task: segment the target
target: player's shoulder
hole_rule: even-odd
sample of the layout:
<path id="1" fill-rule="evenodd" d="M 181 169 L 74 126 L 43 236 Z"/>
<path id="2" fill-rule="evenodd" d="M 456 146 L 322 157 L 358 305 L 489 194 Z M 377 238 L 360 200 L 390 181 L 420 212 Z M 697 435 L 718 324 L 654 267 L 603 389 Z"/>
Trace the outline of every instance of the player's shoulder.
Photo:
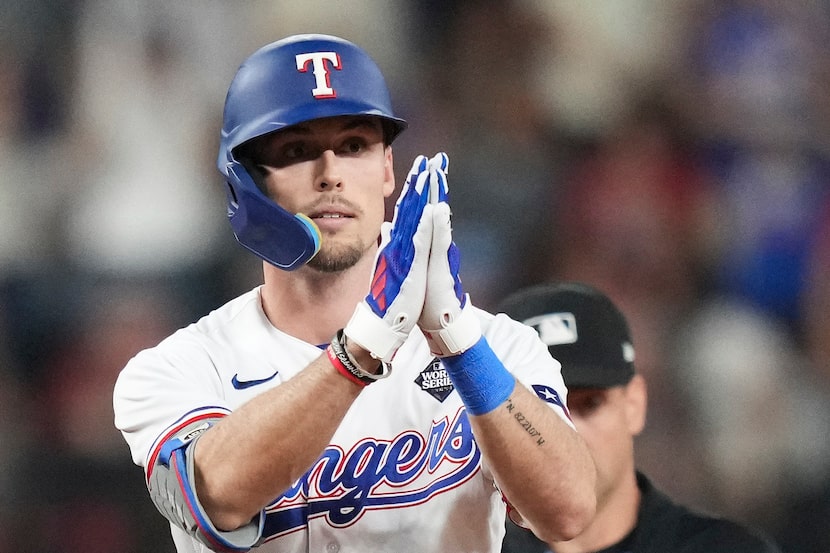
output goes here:
<path id="1" fill-rule="evenodd" d="M 265 318 L 261 305 L 260 291 L 261 287 L 258 286 L 236 297 L 205 315 L 187 328 L 192 331 L 207 334 L 220 330 L 224 330 L 235 324 L 243 324 L 247 326 L 251 324 L 262 325 Z"/>
<path id="2" fill-rule="evenodd" d="M 516 341 L 514 340 L 524 341 L 529 340 L 535 343 L 542 344 L 535 329 L 516 320 L 503 313 L 494 313 L 476 307 L 476 312 L 482 325 L 482 329 L 489 342 Z"/>
<path id="3" fill-rule="evenodd" d="M 152 350 L 162 350 L 190 345 L 203 347 L 213 343 L 233 342 L 241 337 L 256 335 L 259 329 L 268 329 L 263 321 L 267 320 L 261 307 L 259 288 L 255 288 L 236 297 L 167 337 Z"/>
<path id="4" fill-rule="evenodd" d="M 477 316 L 482 324 L 482 327 L 486 329 L 492 326 L 500 329 L 503 328 L 517 328 L 526 327 L 526 326 L 503 313 L 492 312 L 475 306 L 471 306 L 474 312 Z"/>
<path id="5" fill-rule="evenodd" d="M 551 357 L 547 347 L 541 340 L 535 329 L 516 320 L 503 313 L 494 313 L 479 309 L 477 309 L 482 326 L 482 333 L 493 350 L 503 361 L 511 359 L 511 363 L 528 364 L 535 366 L 547 366 L 555 365 L 558 369 L 558 362 Z"/>

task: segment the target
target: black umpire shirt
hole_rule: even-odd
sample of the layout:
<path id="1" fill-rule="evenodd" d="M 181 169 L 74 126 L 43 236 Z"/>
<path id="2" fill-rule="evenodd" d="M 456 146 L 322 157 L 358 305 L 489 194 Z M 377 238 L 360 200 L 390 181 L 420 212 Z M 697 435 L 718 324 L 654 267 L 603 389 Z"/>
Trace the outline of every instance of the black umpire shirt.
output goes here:
<path id="1" fill-rule="evenodd" d="M 620 542 L 595 553 L 668 553 L 672 552 L 693 553 L 781 553 L 780 549 L 768 539 L 732 521 L 696 513 L 685 507 L 677 504 L 656 488 L 644 474 L 637 472 L 637 482 L 642 494 L 638 515 L 638 523 L 634 530 Z M 501 553 L 543 553 L 549 551 L 548 546 L 529 531 L 523 529 L 508 521 L 507 530 Z"/>

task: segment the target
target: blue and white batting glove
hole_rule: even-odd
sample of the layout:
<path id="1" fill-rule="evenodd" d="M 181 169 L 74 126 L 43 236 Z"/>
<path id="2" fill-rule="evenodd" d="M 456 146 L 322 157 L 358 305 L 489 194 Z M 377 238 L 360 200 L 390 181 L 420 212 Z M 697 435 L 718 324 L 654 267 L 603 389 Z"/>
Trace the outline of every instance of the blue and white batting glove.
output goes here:
<path id="1" fill-rule="evenodd" d="M 469 413 L 477 416 L 489 413 L 507 401 L 517 382 L 490 347 L 482 332 L 479 320 L 475 314 L 468 295 L 464 293 L 459 275 L 460 261 L 459 251 L 452 238 L 447 178 L 448 158 L 441 152 L 429 161 L 430 206 L 433 225 L 427 280 L 425 302 L 418 324 L 426 338 L 432 353 L 440 358 L 455 388 Z"/>
<path id="2" fill-rule="evenodd" d="M 392 223 L 384 223 L 381 230 L 382 240 L 375 261 L 375 269 L 371 282 L 370 292 L 358 306 L 344 330 L 345 336 L 385 363 L 390 363 L 397 350 L 404 342 L 419 319 L 425 298 L 428 260 L 432 236 L 433 206 L 429 205 L 428 164 L 426 156 L 418 156 L 415 160 L 396 204 Z"/>
<path id="3" fill-rule="evenodd" d="M 446 175 L 448 167 L 448 156 L 444 153 L 439 153 L 428 161 L 430 203 L 433 207 L 432 213 L 433 225 L 426 291 L 425 304 L 418 323 L 427 340 L 432 353 L 440 357 L 455 355 L 465 351 L 478 342 L 482 335 L 479 320 L 472 312 L 469 296 L 465 294 L 459 277 L 460 259 L 459 251 L 452 238 L 451 223 L 451 211 L 448 202 L 448 187 Z"/>

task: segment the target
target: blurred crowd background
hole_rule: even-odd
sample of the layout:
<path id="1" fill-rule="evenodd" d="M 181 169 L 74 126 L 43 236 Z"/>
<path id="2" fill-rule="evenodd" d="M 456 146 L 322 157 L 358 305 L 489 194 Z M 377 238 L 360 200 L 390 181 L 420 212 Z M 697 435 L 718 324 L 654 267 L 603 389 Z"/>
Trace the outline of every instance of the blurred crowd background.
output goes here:
<path id="1" fill-rule="evenodd" d="M 326 32 L 352 39 L 370 52 L 385 72 L 397 112 L 411 124 L 395 144 L 396 172 L 402 181 L 415 155 L 448 151 L 455 237 L 462 251 L 462 278 L 475 303 L 488 309 L 519 286 L 555 279 L 581 280 L 600 287 L 618 303 L 631 321 L 638 367 L 650 383 L 650 418 L 637 446 L 640 467 L 675 498 L 698 508 L 726 515 L 770 533 L 787 553 L 830 551 L 830 134 L 830 4 L 819 0 L 640 0 L 538 1 L 252 0 L 5 0 L 0 7 L 0 553 L 173 552 L 166 524 L 149 501 L 142 476 L 112 422 L 111 390 L 117 373 L 131 356 L 259 282 L 260 262 L 236 244 L 225 218 L 225 192 L 215 165 L 224 93 L 240 62 L 261 45 L 295 32 Z"/>

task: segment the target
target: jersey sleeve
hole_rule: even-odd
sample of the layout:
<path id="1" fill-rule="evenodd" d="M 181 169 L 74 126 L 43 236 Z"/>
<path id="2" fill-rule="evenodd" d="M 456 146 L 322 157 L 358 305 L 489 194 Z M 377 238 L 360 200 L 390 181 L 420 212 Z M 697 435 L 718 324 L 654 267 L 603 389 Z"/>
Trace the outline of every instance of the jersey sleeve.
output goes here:
<path id="1" fill-rule="evenodd" d="M 485 328 L 485 335 L 493 350 L 505 366 L 516 378 L 520 383 L 532 391 L 554 410 L 566 424 L 575 429 L 567 408 L 567 390 L 562 377 L 560 363 L 551 356 L 546 345 L 542 342 L 534 329 L 510 318 L 503 314 L 494 315 Z"/>
<path id="2" fill-rule="evenodd" d="M 130 448 L 133 461 L 147 471 L 151 466 L 151 460 L 156 456 L 163 442 L 180 430 L 200 420 L 218 419 L 225 416 L 231 411 L 225 401 L 220 380 L 208 351 L 196 340 L 189 337 L 186 329 L 179 331 L 155 347 L 141 352 L 128 362 L 116 381 L 113 397 L 115 425 L 121 432 Z"/>
<path id="3" fill-rule="evenodd" d="M 256 545 L 261 537 L 264 523 L 264 511 L 243 527 L 227 533 L 215 527 L 203 509 L 195 488 L 192 448 L 203 432 L 230 412 L 216 367 L 208 351 L 189 329 L 182 329 L 154 348 L 143 351 L 133 358 L 121 372 L 115 386 L 113 399 L 116 425 L 128 443 L 134 462 L 144 468 L 150 498 L 165 518 L 214 551 L 243 552 Z"/>

